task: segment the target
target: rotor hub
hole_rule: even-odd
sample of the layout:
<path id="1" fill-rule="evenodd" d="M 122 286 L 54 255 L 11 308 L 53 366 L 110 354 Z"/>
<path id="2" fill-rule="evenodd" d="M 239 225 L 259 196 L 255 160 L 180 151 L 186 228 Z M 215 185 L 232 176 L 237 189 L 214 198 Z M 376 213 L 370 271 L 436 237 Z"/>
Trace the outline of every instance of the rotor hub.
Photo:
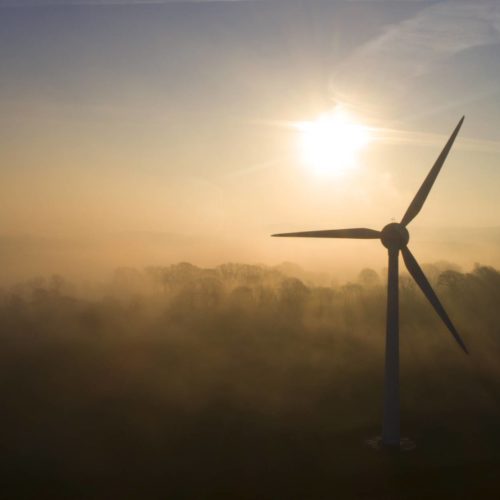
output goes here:
<path id="1" fill-rule="evenodd" d="M 387 248 L 398 249 L 402 249 L 408 244 L 409 240 L 409 233 L 405 226 L 401 224 L 397 223 L 390 223 L 383 228 L 381 234 L 381 241 L 383 245 Z"/>

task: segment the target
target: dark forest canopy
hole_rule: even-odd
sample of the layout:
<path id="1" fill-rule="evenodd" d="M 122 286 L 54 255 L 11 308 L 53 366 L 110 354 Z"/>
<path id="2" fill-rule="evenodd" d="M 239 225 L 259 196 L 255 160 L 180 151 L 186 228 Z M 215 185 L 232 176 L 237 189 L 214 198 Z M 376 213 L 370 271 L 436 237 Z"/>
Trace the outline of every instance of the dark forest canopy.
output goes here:
<path id="1" fill-rule="evenodd" d="M 76 365 L 83 379 L 98 376 L 87 372 L 86 355 L 106 366 L 106 356 L 110 356 L 108 371 L 114 377 L 138 377 L 147 384 L 148 376 L 163 384 L 164 397 L 183 397 L 188 405 L 206 404 L 213 395 L 207 384 L 220 396 L 240 405 L 259 406 L 260 411 L 289 411 L 291 407 L 324 396 L 323 391 L 335 394 L 334 385 L 349 372 L 349 390 L 357 390 L 356 381 L 368 377 L 379 392 L 385 332 L 385 277 L 370 269 L 362 269 L 356 282 L 338 285 L 329 277 L 309 274 L 293 264 L 271 267 L 230 263 L 206 270 L 186 262 L 164 267 L 150 267 L 143 270 L 124 268 L 116 270 L 110 282 L 76 286 L 59 276 L 40 277 L 1 291 L 0 322 L 4 356 L 11 350 L 24 362 L 26 352 L 32 352 L 38 364 L 43 350 L 56 366 L 60 361 L 58 348 L 68 350 L 64 364 L 74 355 L 81 360 Z M 402 374 L 407 377 L 413 370 L 423 376 L 418 391 L 423 391 L 427 376 L 438 398 L 436 404 L 447 406 L 444 395 L 465 389 L 442 379 L 445 366 L 463 378 L 467 388 L 475 375 L 485 377 L 499 373 L 500 333 L 497 311 L 500 300 L 500 274 L 495 268 L 479 266 L 465 274 L 449 264 L 426 265 L 425 270 L 449 314 L 472 352 L 471 357 L 464 356 L 410 277 L 403 274 L 400 279 Z M 291 400 L 288 393 L 296 383 L 312 385 Z M 168 387 L 174 378 L 187 392 L 170 391 Z M 119 352 L 120 364 L 115 366 L 115 349 Z M 441 372 L 435 379 L 429 370 Z M 266 390 L 261 392 L 261 382 L 265 382 Z M 443 383 L 442 394 L 435 389 Z M 187 379 L 183 376 L 189 367 L 190 374 Z M 135 353 L 129 359 L 127 349 Z M 170 361 L 159 361 L 158 356 Z"/>
<path id="2" fill-rule="evenodd" d="M 330 277 L 312 275 L 291 264 L 272 267 L 229 263 L 208 270 L 184 262 L 166 267 L 118 269 L 108 283 L 75 285 L 58 276 L 34 279 L 0 291 L 0 379 L 4 403 L 0 418 L 9 431 L 4 442 L 3 466 L 14 479 L 60 478 L 68 481 L 83 474 L 94 479 L 123 474 L 144 479 L 152 475 L 170 478 L 172 488 L 185 488 L 189 470 L 198 468 L 205 480 L 227 485 L 233 497 L 246 480 L 247 467 L 260 475 L 264 451 L 275 467 L 307 457 L 315 464 L 309 473 L 317 475 L 324 458 L 320 442 L 330 442 L 334 470 L 351 475 L 345 462 L 335 457 L 335 442 L 357 432 L 363 436 L 377 432 L 381 417 L 386 288 L 385 277 L 370 269 L 361 270 L 357 281 L 339 285 Z M 470 272 L 462 272 L 453 266 L 438 264 L 424 267 L 434 287 L 472 354 L 465 356 L 414 283 L 405 274 L 400 277 L 402 408 L 403 428 L 419 436 L 433 436 L 439 450 L 424 460 L 436 466 L 466 459 L 449 442 L 459 441 L 468 456 L 497 457 L 500 440 L 497 423 L 500 416 L 500 324 L 497 317 L 500 300 L 500 273 L 497 269 L 478 265 Z M 224 471 L 231 466 L 234 470 L 229 483 Z"/>

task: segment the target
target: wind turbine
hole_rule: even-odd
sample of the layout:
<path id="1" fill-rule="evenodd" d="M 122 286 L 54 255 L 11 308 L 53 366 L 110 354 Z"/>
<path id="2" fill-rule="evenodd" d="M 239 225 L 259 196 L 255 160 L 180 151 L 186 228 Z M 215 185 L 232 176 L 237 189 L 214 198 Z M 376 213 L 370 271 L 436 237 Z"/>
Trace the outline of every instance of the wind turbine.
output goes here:
<path id="1" fill-rule="evenodd" d="M 407 246 L 409 241 L 408 225 L 419 213 L 443 165 L 461 127 L 465 117 L 462 117 L 402 218 L 400 223 L 391 223 L 385 226 L 381 231 L 365 228 L 339 229 L 275 234 L 271 236 L 280 237 L 344 238 L 359 239 L 380 239 L 382 244 L 388 249 L 388 283 L 386 337 L 384 392 L 383 423 L 382 430 L 382 445 L 390 447 L 400 446 L 399 360 L 399 301 L 398 278 L 399 253 L 401 253 L 407 269 L 449 330 L 461 348 L 468 354 L 466 347 L 419 265 Z"/>

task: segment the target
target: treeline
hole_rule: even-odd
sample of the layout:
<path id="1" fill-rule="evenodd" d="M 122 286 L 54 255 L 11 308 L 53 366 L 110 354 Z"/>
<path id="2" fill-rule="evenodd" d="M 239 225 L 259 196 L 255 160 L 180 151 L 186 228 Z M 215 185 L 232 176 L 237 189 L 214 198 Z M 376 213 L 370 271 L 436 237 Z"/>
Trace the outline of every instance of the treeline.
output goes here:
<path id="1" fill-rule="evenodd" d="M 320 428 L 325 436 L 360 428 L 378 429 L 381 413 L 386 295 L 385 276 L 370 269 L 363 270 L 355 282 L 339 285 L 327 275 L 312 275 L 291 264 L 271 267 L 227 263 L 210 270 L 185 263 L 141 270 L 118 269 L 108 282 L 75 285 L 60 277 L 38 278 L 0 291 L 0 384 L 4 401 L 0 419 L 7 431 L 4 443 L 4 468 L 21 476 L 28 462 L 31 474 L 49 474 L 53 468 L 67 477 L 79 470 L 97 476 L 120 470 L 163 471 L 164 461 L 169 462 L 187 446 L 194 455 L 208 453 L 207 446 L 233 449 L 216 428 L 222 424 L 242 449 L 249 445 L 245 432 L 262 432 L 273 439 L 288 429 L 292 434 Z M 454 423 L 475 415 L 493 420 L 500 416 L 500 273 L 491 267 L 477 266 L 469 273 L 448 265 L 434 265 L 424 268 L 437 293 L 470 350 L 470 357 L 462 352 L 414 282 L 406 275 L 400 277 L 402 410 L 406 425 L 429 425 L 453 414 Z M 492 447 L 500 443 L 499 439 L 489 441 Z M 257 458 L 260 449 L 252 448 Z"/>
<path id="2" fill-rule="evenodd" d="M 270 267 L 229 263 L 208 270 L 184 262 L 166 267 L 152 267 L 142 270 L 119 268 L 107 283 L 75 286 L 59 276 L 35 279 L 2 291 L 0 306 L 0 326 L 4 342 L 15 344 L 21 343 L 29 350 L 36 344 L 60 342 L 72 346 L 84 341 L 90 348 L 106 345 L 108 349 L 125 342 L 160 343 L 165 356 L 175 358 L 175 363 L 162 365 L 162 370 L 173 370 L 184 363 L 199 363 L 191 368 L 192 374 L 206 366 L 215 378 L 217 372 L 227 370 L 228 382 L 219 381 L 223 386 L 236 383 L 229 371 L 260 366 L 275 374 L 280 370 L 306 369 L 311 376 L 325 371 L 324 387 L 331 387 L 337 377 L 334 372 L 341 365 L 355 378 L 365 376 L 367 369 L 374 369 L 373 375 L 379 382 L 384 345 L 386 294 L 385 277 L 370 269 L 363 269 L 355 282 L 335 286 L 329 276 L 311 275 L 292 264 Z M 471 351 L 471 357 L 464 356 L 434 311 L 410 277 L 404 275 L 400 278 L 401 326 L 401 349 L 406 371 L 436 362 L 436 369 L 446 361 L 461 371 L 475 369 L 497 371 L 500 348 L 500 325 L 497 314 L 500 297 L 500 273 L 491 267 L 477 266 L 472 272 L 464 273 L 447 264 L 425 266 L 425 270 L 443 304 Z M 283 387 L 276 387 L 276 398 L 281 400 L 286 391 Z M 259 394 L 266 399 L 270 389 Z"/>

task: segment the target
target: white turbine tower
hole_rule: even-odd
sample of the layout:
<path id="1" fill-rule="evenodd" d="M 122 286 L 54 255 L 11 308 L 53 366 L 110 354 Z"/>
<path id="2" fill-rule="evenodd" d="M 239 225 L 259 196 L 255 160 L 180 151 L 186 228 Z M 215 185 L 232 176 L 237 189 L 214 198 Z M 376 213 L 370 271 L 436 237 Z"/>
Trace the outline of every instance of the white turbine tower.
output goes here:
<path id="1" fill-rule="evenodd" d="M 409 234 L 406 226 L 415 218 L 420 211 L 433 185 L 463 123 L 463 116 L 409 206 L 400 223 L 391 223 L 387 225 L 380 231 L 364 228 L 339 229 L 275 234 L 276 237 L 344 238 L 361 239 L 380 239 L 382 243 L 388 250 L 388 284 L 386 338 L 384 393 L 383 424 L 382 429 L 382 445 L 390 447 L 400 447 L 399 358 L 399 301 L 398 276 L 399 252 L 409 272 L 462 349 L 468 354 L 466 347 L 416 260 L 408 248 Z"/>

